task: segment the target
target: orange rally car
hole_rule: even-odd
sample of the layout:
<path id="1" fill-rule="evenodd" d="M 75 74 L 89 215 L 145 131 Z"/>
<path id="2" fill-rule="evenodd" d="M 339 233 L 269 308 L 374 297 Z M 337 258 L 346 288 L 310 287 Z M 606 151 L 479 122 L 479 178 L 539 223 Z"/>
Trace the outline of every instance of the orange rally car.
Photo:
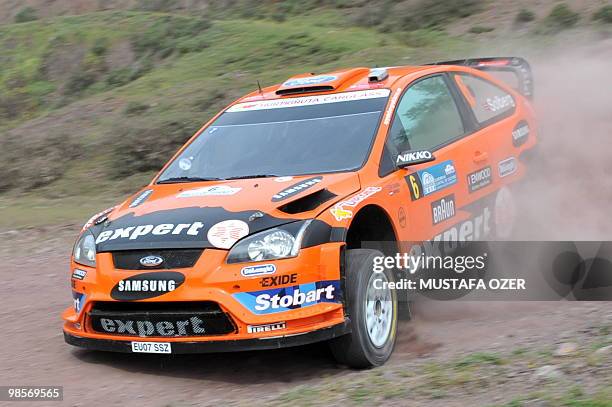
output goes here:
<path id="1" fill-rule="evenodd" d="M 510 185 L 525 176 L 525 161 L 536 142 L 534 115 L 528 99 L 533 95 L 530 66 L 521 57 L 469 59 L 418 66 L 349 69 L 320 75 L 306 74 L 293 77 L 281 84 L 256 91 L 232 103 L 197 132 L 148 186 L 117 206 L 92 217 L 83 228 L 72 253 L 71 277 L 74 305 L 63 312 L 65 341 L 72 345 L 107 351 L 158 353 L 178 353 L 268 349 L 328 340 L 338 361 L 357 368 L 384 364 L 394 348 L 398 316 L 409 309 L 396 290 L 374 287 L 373 258 L 388 253 L 389 241 L 395 252 L 403 241 L 485 240 L 509 236 L 515 211 Z M 376 277 L 392 283 L 398 277 L 388 270 Z"/>

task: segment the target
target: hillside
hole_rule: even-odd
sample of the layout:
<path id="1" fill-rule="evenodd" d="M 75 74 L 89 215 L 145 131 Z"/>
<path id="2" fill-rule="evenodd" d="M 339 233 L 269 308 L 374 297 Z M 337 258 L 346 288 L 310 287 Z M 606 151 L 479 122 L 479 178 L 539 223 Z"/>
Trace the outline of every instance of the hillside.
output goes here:
<path id="1" fill-rule="evenodd" d="M 3 225 L 37 224 L 37 217 L 51 214 L 58 220 L 76 216 L 82 217 L 142 185 L 197 128 L 228 102 L 255 88 L 258 80 L 264 87 L 301 72 L 323 72 L 340 67 L 415 64 L 441 59 L 510 52 L 537 54 L 539 49 L 563 41 L 564 32 L 587 38 L 609 37 L 610 8 L 603 9 L 599 21 L 591 18 L 605 4 L 598 0 L 573 1 L 559 11 L 551 1 L 511 3 L 464 0 L 447 4 L 428 0 L 393 2 L 379 0 L 367 2 L 273 1 L 94 1 L 29 0 L 24 2 L 0 0 L 0 49 L 0 159 L 0 208 L 6 207 Z M 74 196 L 88 196 L 87 203 L 74 205 Z"/>

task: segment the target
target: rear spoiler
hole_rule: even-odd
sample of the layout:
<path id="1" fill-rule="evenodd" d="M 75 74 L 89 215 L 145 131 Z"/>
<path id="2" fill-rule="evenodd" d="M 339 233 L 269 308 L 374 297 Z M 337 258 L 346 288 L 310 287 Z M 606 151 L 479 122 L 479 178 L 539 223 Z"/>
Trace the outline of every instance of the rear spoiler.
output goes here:
<path id="1" fill-rule="evenodd" d="M 516 75 L 518 79 L 518 91 L 525 96 L 531 99 L 534 93 L 533 88 L 533 80 L 531 68 L 529 64 L 524 58 L 518 57 L 487 57 L 485 58 L 474 58 L 459 60 L 439 62 L 428 64 L 429 65 L 455 65 L 466 66 L 485 71 L 501 71 L 510 72 Z"/>

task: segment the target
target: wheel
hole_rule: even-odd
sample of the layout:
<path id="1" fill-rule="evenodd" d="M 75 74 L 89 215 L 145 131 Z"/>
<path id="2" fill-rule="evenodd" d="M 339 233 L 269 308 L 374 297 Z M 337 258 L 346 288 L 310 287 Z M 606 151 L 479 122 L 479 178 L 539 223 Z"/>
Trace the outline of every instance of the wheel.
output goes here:
<path id="1" fill-rule="evenodd" d="M 331 350 L 337 361 L 350 367 L 357 368 L 369 368 L 382 365 L 388 360 L 394 348 L 396 337 L 398 313 L 397 291 L 389 289 L 387 283 L 395 281 L 392 270 L 385 269 L 381 274 L 374 272 L 374 257 L 383 256 L 382 252 L 370 249 L 354 249 L 346 251 L 346 305 L 350 322 L 351 333 L 334 339 L 330 343 Z"/>

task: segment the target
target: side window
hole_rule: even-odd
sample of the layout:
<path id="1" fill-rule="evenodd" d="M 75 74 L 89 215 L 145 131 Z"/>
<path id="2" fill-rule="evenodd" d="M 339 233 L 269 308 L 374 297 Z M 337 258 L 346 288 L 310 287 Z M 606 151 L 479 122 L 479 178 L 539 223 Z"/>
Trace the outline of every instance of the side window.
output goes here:
<path id="1" fill-rule="evenodd" d="M 449 88 L 442 76 L 435 76 L 418 81 L 409 87 L 400 100 L 387 138 L 386 147 L 388 152 L 394 160 L 398 153 L 408 150 L 429 149 L 436 147 L 464 134 L 464 128 L 461 116 Z"/>
<path id="2" fill-rule="evenodd" d="M 501 118 L 514 111 L 515 106 L 515 102 L 512 96 L 502 89 L 495 85 L 483 79 L 467 74 L 456 74 L 455 79 L 458 86 L 465 96 L 468 103 L 470 105 L 479 124 L 484 124 Z"/>

